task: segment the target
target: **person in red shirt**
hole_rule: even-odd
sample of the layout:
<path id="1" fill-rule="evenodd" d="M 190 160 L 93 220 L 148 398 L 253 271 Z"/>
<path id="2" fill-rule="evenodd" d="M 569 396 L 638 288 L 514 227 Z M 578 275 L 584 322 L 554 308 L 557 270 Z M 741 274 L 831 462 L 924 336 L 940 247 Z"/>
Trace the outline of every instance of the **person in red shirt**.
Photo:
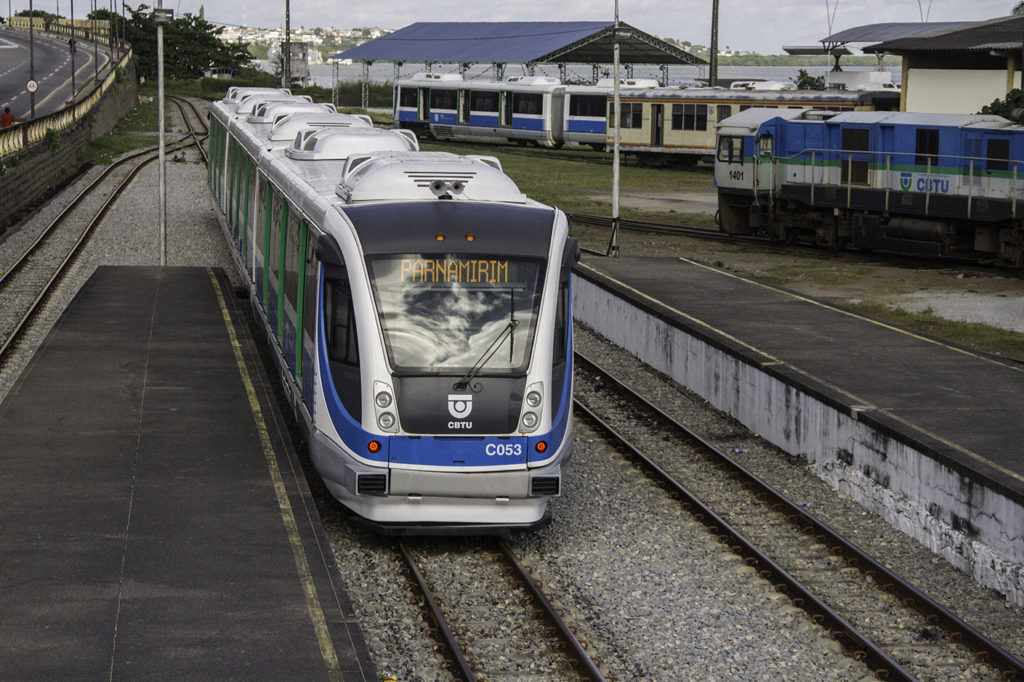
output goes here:
<path id="1" fill-rule="evenodd" d="M 14 123 L 14 118 L 10 111 L 10 107 L 5 107 L 1 118 L 0 116 L 0 127 L 6 128 L 12 126 Z"/>

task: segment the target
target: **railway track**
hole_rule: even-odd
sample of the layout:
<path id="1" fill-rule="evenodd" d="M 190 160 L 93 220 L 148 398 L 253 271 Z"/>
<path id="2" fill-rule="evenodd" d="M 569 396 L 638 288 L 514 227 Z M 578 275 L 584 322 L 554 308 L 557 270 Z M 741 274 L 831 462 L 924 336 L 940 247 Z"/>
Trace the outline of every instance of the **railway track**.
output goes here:
<path id="1" fill-rule="evenodd" d="M 570 672 L 579 680 L 604 680 L 602 673 L 544 593 L 541 587 L 505 541 L 474 543 L 468 547 L 455 546 L 451 543 L 411 545 L 399 542 L 399 552 L 423 606 L 422 613 L 439 644 L 444 664 L 456 679 L 472 682 L 479 677 L 485 679 L 565 679 Z"/>
<path id="2" fill-rule="evenodd" d="M 1024 679 L 1024 665 L 1005 650 L 861 550 L 639 396 L 583 356 L 577 355 L 577 394 L 587 396 L 587 404 L 577 403 L 582 420 L 598 431 L 622 453 L 675 498 L 715 535 L 777 590 L 789 598 L 881 679 Z M 655 428 L 663 434 L 658 453 L 644 453 L 629 443 L 630 437 Z M 701 500 L 679 484 L 680 480 L 700 482 Z M 606 418 L 604 414 L 629 414 L 625 417 Z"/>
<path id="3" fill-rule="evenodd" d="M 128 154 L 110 165 L 74 197 L 72 201 L 34 235 L 30 242 L 19 254 L 8 254 L 0 264 L 0 367 L 15 349 L 55 288 L 60 282 L 105 216 L 139 173 L 149 164 L 158 159 L 158 148 L 154 147 Z M 189 101 L 174 98 L 189 133 L 168 145 L 168 151 L 174 153 L 194 145 L 201 147 L 193 122 L 198 121 L 205 133 L 205 122 Z"/>

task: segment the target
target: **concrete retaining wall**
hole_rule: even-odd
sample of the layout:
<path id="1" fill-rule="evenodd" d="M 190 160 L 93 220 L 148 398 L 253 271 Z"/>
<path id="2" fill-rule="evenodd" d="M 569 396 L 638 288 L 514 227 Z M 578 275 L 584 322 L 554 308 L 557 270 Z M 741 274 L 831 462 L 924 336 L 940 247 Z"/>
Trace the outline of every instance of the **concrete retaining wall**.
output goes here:
<path id="1" fill-rule="evenodd" d="M 826 399 L 802 387 L 796 377 L 787 377 L 670 322 L 640 304 L 622 298 L 593 281 L 578 276 L 574 278 L 574 317 L 727 413 L 770 442 L 788 452 L 806 458 L 814 474 L 984 584 L 1004 594 L 1011 601 L 1024 607 L 1024 506 L 936 460 L 888 425 L 852 406 Z"/>

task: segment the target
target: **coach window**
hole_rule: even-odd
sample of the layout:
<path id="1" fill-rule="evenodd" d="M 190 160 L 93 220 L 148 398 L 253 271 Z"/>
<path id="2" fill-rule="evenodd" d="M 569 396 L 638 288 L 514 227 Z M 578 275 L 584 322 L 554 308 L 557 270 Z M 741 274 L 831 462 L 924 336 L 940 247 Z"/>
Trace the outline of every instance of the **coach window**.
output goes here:
<path id="1" fill-rule="evenodd" d="M 291 209 L 287 228 L 285 256 L 284 261 L 285 298 L 291 310 L 295 311 L 294 324 L 288 325 L 288 315 L 284 315 L 285 321 L 285 335 L 284 352 L 286 361 L 293 373 L 297 375 L 299 364 L 300 342 L 300 322 L 301 300 L 299 294 L 301 271 L 300 266 L 304 257 L 301 240 L 305 232 L 306 221 L 302 220 L 298 212 Z"/>
<path id="2" fill-rule="evenodd" d="M 703 131 L 707 129 L 707 105 L 703 104 L 685 104 L 683 115 L 683 130 L 698 130 Z"/>
<path id="3" fill-rule="evenodd" d="M 430 102 L 431 110 L 439 109 L 444 110 L 456 110 L 456 90 L 442 89 L 435 88 L 430 91 Z"/>
<path id="4" fill-rule="evenodd" d="M 514 93 L 513 98 L 513 111 L 517 114 L 541 114 L 543 107 L 543 95 L 536 93 Z"/>
<path id="5" fill-rule="evenodd" d="M 717 121 L 719 123 L 732 115 L 732 105 L 718 105 L 717 114 Z"/>
<path id="6" fill-rule="evenodd" d="M 303 395 L 309 400 L 311 396 L 312 363 L 306 365 L 306 354 L 312 356 L 315 351 L 313 345 L 316 330 L 317 312 L 318 269 L 314 254 L 317 235 L 315 231 L 309 229 L 307 224 L 304 245 L 304 274 L 300 296 L 302 303 L 301 313 L 303 332 L 303 339 L 300 345 L 301 351 L 298 355 L 300 359 L 299 372 L 302 378 Z"/>
<path id="7" fill-rule="evenodd" d="M 642 128 L 642 116 L 643 112 L 641 103 L 620 103 L 621 118 L 620 127 L 625 129 L 628 128 Z M 614 126 L 614 114 L 609 117 L 609 126 Z M 610 102 L 609 111 L 614 112 L 614 106 Z"/>
<path id="8" fill-rule="evenodd" d="M 925 166 L 930 163 L 934 166 L 938 158 L 939 148 L 939 129 L 918 128 L 916 132 L 915 159 L 915 164 L 921 166 Z"/>
<path id="9" fill-rule="evenodd" d="M 570 98 L 569 115 L 574 116 L 599 117 L 603 116 L 606 100 L 606 95 L 574 95 Z"/>
<path id="10" fill-rule="evenodd" d="M 416 87 L 401 87 L 399 90 L 399 106 L 405 108 L 416 109 L 418 106 L 418 92 Z"/>
<path id="11" fill-rule="evenodd" d="M 497 113 L 499 110 L 498 93 L 493 91 L 471 91 L 470 96 L 470 107 L 472 111 Z"/>

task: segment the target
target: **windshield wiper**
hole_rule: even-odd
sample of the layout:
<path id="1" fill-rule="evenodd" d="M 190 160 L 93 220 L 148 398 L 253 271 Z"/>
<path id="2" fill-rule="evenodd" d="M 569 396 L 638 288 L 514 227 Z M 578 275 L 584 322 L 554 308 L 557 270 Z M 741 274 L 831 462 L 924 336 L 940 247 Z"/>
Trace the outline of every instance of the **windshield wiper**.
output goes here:
<path id="1" fill-rule="evenodd" d="M 514 331 L 519 324 L 515 316 L 514 297 L 514 290 L 510 290 L 510 319 L 501 332 L 484 351 L 480 357 L 459 381 L 454 384 L 454 390 L 465 390 L 468 386 L 470 381 L 477 376 L 487 362 L 498 350 L 506 337 L 510 337 L 510 364 L 513 360 L 514 340 Z"/>

